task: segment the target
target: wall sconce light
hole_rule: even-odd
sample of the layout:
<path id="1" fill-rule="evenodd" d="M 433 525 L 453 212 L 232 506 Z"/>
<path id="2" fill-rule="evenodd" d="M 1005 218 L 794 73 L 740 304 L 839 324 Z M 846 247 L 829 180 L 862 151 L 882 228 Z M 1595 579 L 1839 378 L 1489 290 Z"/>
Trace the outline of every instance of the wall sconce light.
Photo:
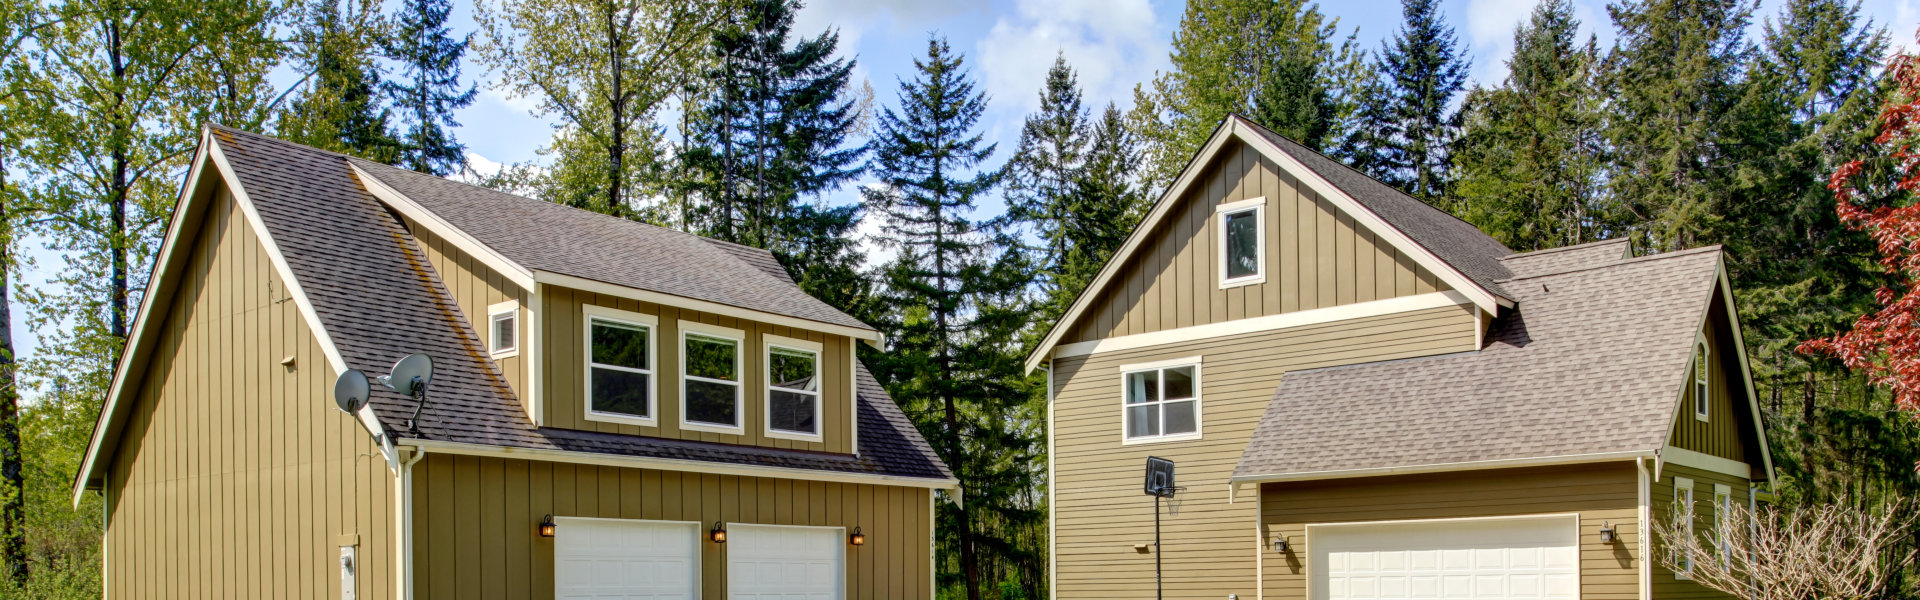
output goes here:
<path id="1" fill-rule="evenodd" d="M 1274 552 L 1279 553 L 1285 553 L 1289 551 L 1290 545 L 1285 535 L 1281 535 L 1274 540 L 1273 545 Z"/>
<path id="2" fill-rule="evenodd" d="M 1599 539 L 1604 544 L 1611 544 L 1617 541 L 1617 533 L 1614 527 L 1607 521 L 1599 531 Z"/>
<path id="3" fill-rule="evenodd" d="M 866 537 L 863 533 L 861 527 L 857 526 L 849 536 L 849 544 L 855 546 L 863 546 L 866 541 Z"/>
<path id="4" fill-rule="evenodd" d="M 711 542 L 725 544 L 727 540 L 727 533 L 723 525 L 720 521 L 715 521 L 709 535 Z"/>
<path id="5" fill-rule="evenodd" d="M 552 514 L 547 514 L 540 522 L 537 529 L 538 537 L 549 538 L 555 537 L 556 527 Z"/>

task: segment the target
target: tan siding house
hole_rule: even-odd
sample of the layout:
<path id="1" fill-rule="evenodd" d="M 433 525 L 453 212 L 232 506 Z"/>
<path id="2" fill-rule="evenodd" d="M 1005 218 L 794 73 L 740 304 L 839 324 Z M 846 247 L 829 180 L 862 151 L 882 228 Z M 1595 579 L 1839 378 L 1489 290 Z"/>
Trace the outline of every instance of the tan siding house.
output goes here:
<path id="1" fill-rule="evenodd" d="M 221 598 L 933 598 L 933 504 L 957 482 L 854 355 L 855 344 L 879 341 L 876 330 L 802 293 L 768 252 L 490 191 L 216 126 L 203 139 L 73 493 L 103 493 L 107 508 L 105 577 L 109 596 Z M 396 361 L 415 353 L 433 361 L 432 377 L 417 397 L 374 384 L 369 397 L 338 406 L 335 382 L 385 374 Z"/>
<path id="2" fill-rule="evenodd" d="M 1772 478 L 1738 329 L 1717 247 L 1636 258 L 1623 240 L 1517 254 L 1465 223 L 1241 118 L 1228 119 L 1031 356 L 1027 365 L 1048 370 L 1054 598 L 1154 598 L 1158 586 L 1170 598 L 1347 598 L 1632 599 L 1712 597 L 1711 592 L 1652 564 L 1651 521 L 1670 515 L 1676 484 L 1691 486 L 1699 518 L 1709 519 L 1715 505 L 1762 497 Z M 1144 468 L 1148 456 L 1175 462 L 1177 486 L 1159 511 L 1159 544 Z"/>

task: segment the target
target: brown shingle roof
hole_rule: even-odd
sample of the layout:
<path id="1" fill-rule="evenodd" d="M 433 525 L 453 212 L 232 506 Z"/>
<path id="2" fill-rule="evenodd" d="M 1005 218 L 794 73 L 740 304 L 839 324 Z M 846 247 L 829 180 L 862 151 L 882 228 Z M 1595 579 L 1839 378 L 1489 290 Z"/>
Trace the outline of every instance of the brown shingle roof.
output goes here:
<path id="1" fill-rule="evenodd" d="M 767 251 L 729 244 L 678 231 L 488 189 L 359 159 L 350 159 L 361 169 L 508 259 L 528 268 L 818 322 L 869 330 L 873 328 L 809 295 L 794 286 Z"/>
<path id="2" fill-rule="evenodd" d="M 1295 372 L 1284 376 L 1234 474 L 1240 478 L 1619 452 L 1658 450 L 1667 438 L 1691 347 L 1717 285 L 1720 250 L 1716 247 L 1632 259 L 1506 282 L 1519 307 L 1495 322 L 1482 351 Z"/>
<path id="3" fill-rule="evenodd" d="M 858 395 L 859 456 L 788 450 L 533 427 L 516 396 L 484 352 L 484 346 L 408 230 L 357 181 L 344 156 L 215 125 L 212 134 L 318 316 L 325 332 L 350 368 L 379 375 L 407 353 L 424 352 L 435 360 L 436 374 L 421 421 L 419 439 L 498 446 L 559 450 L 925 478 L 949 478 L 945 466 L 864 367 L 859 368 Z M 386 430 L 403 436 L 413 402 L 377 387 L 371 404 Z M 740 264 L 757 278 L 772 279 L 757 267 Z"/>
<path id="4" fill-rule="evenodd" d="M 1631 243 L 1626 237 L 1510 255 L 1500 260 L 1516 277 L 1530 277 L 1599 265 L 1631 257 Z"/>

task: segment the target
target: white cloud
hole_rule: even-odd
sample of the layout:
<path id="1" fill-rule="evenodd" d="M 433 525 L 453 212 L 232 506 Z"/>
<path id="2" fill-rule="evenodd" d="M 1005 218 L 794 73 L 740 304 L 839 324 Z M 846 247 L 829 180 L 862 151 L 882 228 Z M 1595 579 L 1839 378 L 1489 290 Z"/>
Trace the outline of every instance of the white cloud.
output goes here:
<path id="1" fill-rule="evenodd" d="M 978 75 L 998 110 L 1026 113 L 1038 108 L 1038 96 L 1055 54 L 1062 55 L 1076 70 L 1090 109 L 1097 109 L 1109 101 L 1130 105 L 1132 87 L 1167 66 L 1168 37 L 1148 0 L 1019 0 L 1012 14 L 1000 16 L 976 48 Z"/>
<path id="2" fill-rule="evenodd" d="M 898 32 L 919 32 L 944 20 L 971 11 L 980 10 L 984 5 L 974 6 L 967 2 L 912 0 L 812 0 L 805 3 L 802 9 L 795 17 L 793 30 L 798 36 L 812 37 L 829 28 L 837 28 L 840 32 L 840 47 L 842 55 L 850 55 L 859 48 L 863 37 L 870 31 L 882 29 Z"/>
<path id="3" fill-rule="evenodd" d="M 1527 20 L 1539 0 L 1469 0 L 1465 38 L 1473 61 L 1473 73 L 1469 76 L 1481 85 L 1493 86 L 1504 80 L 1508 70 L 1506 62 L 1513 51 L 1513 35 L 1516 28 Z"/>

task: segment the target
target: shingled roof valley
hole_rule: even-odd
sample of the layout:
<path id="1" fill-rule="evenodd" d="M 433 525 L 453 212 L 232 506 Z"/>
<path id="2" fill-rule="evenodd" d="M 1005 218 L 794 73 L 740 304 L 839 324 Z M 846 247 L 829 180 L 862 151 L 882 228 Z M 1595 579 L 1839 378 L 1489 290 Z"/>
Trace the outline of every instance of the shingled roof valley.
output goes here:
<path id="1" fill-rule="evenodd" d="M 355 176 L 349 157 L 216 125 L 212 136 L 320 319 L 324 332 L 350 368 L 378 374 L 408 353 L 425 352 L 435 360 L 436 374 L 416 436 L 405 433 L 413 402 L 379 389 L 370 403 L 385 429 L 401 437 L 457 443 L 923 478 L 951 478 L 949 471 L 863 365 L 858 370 L 858 456 L 535 427 L 410 232 Z M 711 281 L 729 303 L 842 325 L 867 327 L 796 289 L 764 251 L 736 248 L 678 232 L 609 218 L 373 164 L 355 162 L 388 185 L 427 196 L 416 199 L 453 223 L 474 226 L 472 233 L 516 261 L 613 283 L 646 281 L 650 286 L 687 291 Z M 806 298 L 752 292 L 778 286 Z M 541 252 L 592 255 L 588 257 L 541 256 Z"/>

